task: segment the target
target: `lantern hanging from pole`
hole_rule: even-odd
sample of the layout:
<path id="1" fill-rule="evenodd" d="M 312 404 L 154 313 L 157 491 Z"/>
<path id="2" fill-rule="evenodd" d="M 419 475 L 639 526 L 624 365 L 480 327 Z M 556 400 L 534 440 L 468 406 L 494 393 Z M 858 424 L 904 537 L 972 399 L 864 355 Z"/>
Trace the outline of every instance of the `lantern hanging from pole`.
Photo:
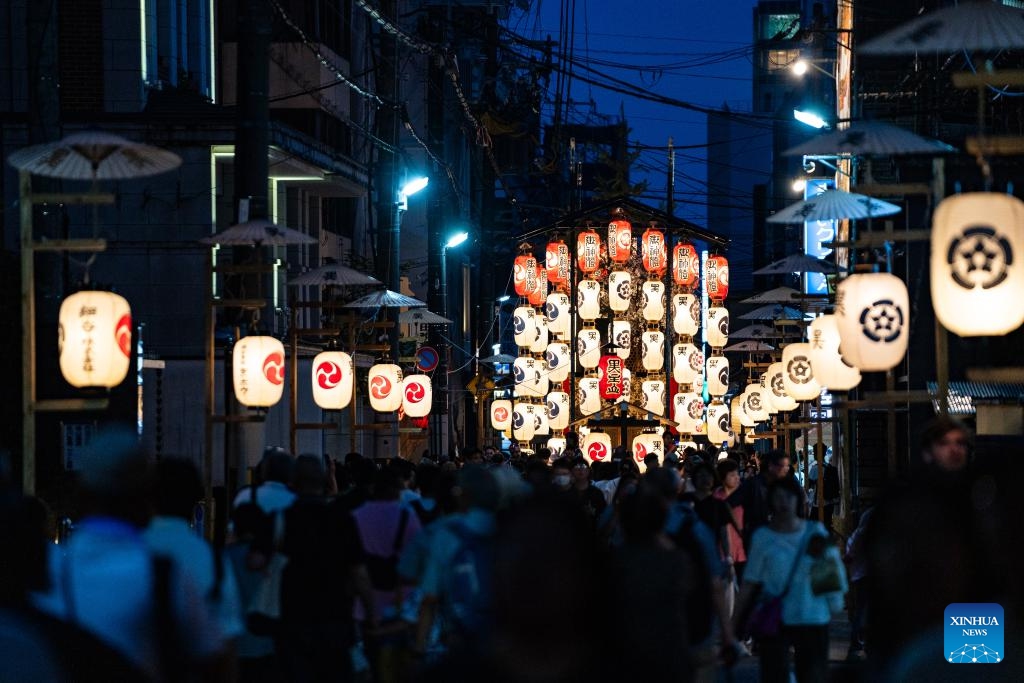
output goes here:
<path id="1" fill-rule="evenodd" d="M 571 331 L 571 317 L 572 313 L 569 295 L 561 292 L 556 292 L 548 295 L 545 307 L 545 315 L 549 332 L 554 335 L 563 338 L 569 335 Z"/>
<path id="2" fill-rule="evenodd" d="M 650 372 L 656 372 L 661 371 L 664 365 L 665 347 L 665 335 L 661 331 L 655 330 L 646 330 L 642 336 L 642 346 L 643 350 L 642 361 L 644 369 Z"/>
<path id="3" fill-rule="evenodd" d="M 425 417 L 430 414 L 433 399 L 432 392 L 432 384 L 429 376 L 421 374 L 405 375 L 402 384 L 402 409 L 406 416 L 413 418 Z"/>
<path id="4" fill-rule="evenodd" d="M 402 405 L 403 398 L 401 388 L 403 377 L 402 369 L 397 365 L 388 363 L 378 363 L 371 367 L 368 373 L 368 393 L 371 406 L 376 412 L 393 412 L 398 410 Z"/>
<path id="5" fill-rule="evenodd" d="M 601 403 L 599 381 L 597 378 L 589 377 L 584 377 L 579 379 L 577 386 L 577 406 L 581 414 L 585 416 L 596 413 L 601 410 Z"/>
<path id="6" fill-rule="evenodd" d="M 547 366 L 547 375 L 549 380 L 553 382 L 562 382 L 568 377 L 570 369 L 570 350 L 568 344 L 564 342 L 553 342 L 548 345 L 545 354 L 545 358 Z"/>
<path id="7" fill-rule="evenodd" d="M 705 360 L 703 352 L 695 345 L 689 342 L 674 345 L 673 352 L 673 378 L 680 384 L 693 384 L 704 370 Z"/>
<path id="8" fill-rule="evenodd" d="M 768 383 L 771 390 L 771 400 L 777 412 L 786 412 L 799 407 L 797 402 L 786 390 L 784 363 L 780 362 L 775 362 L 770 365 L 766 374 L 769 376 Z"/>
<path id="9" fill-rule="evenodd" d="M 642 246 L 642 262 L 644 267 L 647 272 L 659 275 L 663 273 L 667 267 L 667 248 L 663 231 L 652 228 L 648 228 L 643 234 L 641 242 Z"/>
<path id="10" fill-rule="evenodd" d="M 112 292 L 85 290 L 69 296 L 62 302 L 59 313 L 58 345 L 60 370 L 66 381 L 74 387 L 100 387 L 111 388 L 120 384 L 127 374 L 132 356 L 132 324 L 130 307 L 126 299 Z M 282 374 L 283 378 L 283 350 L 282 346 Z"/>
<path id="11" fill-rule="evenodd" d="M 744 407 L 743 402 L 744 394 L 732 398 L 729 405 L 731 422 L 730 429 L 734 434 L 742 433 L 743 428 L 752 428 L 756 426 L 756 423 Z"/>
<path id="12" fill-rule="evenodd" d="M 678 424 L 678 431 L 687 434 L 701 434 L 705 433 L 704 420 L 705 405 L 702 396 L 695 392 L 681 392 L 674 395 L 673 400 L 673 420 Z"/>
<path id="13" fill-rule="evenodd" d="M 580 366 L 587 369 L 595 369 L 600 361 L 602 345 L 600 333 L 596 328 L 590 327 L 580 331 L 577 341 L 577 360 Z"/>
<path id="14" fill-rule="evenodd" d="M 564 455 L 567 445 L 566 438 L 559 436 L 556 436 L 549 438 L 546 445 L 550 452 L 552 459 L 556 459 Z"/>
<path id="15" fill-rule="evenodd" d="M 672 302 L 673 330 L 677 334 L 691 336 L 695 336 L 699 330 L 701 309 L 699 300 L 692 294 L 685 293 L 673 295 Z"/>
<path id="16" fill-rule="evenodd" d="M 722 348 L 728 344 L 729 328 L 730 319 L 728 310 L 724 306 L 714 305 L 708 308 L 707 321 L 707 326 L 705 330 L 707 342 L 710 346 L 717 348 Z"/>
<path id="17" fill-rule="evenodd" d="M 817 380 L 821 386 L 831 390 L 844 391 L 856 387 L 861 380 L 861 372 L 856 368 L 851 366 L 844 361 L 839 352 L 840 336 L 835 315 L 824 315 L 816 318 L 811 322 L 808 331 L 811 363 Z"/>
<path id="18" fill-rule="evenodd" d="M 545 353 L 549 340 L 549 332 L 546 320 L 544 316 L 538 314 L 534 316 L 535 328 L 535 336 L 529 347 L 530 353 Z"/>
<path id="19" fill-rule="evenodd" d="M 723 256 L 719 255 L 714 255 L 709 257 L 706 263 L 706 275 L 705 282 L 709 298 L 713 301 L 721 302 L 727 298 L 729 281 L 729 268 L 727 259 Z"/>
<path id="20" fill-rule="evenodd" d="M 533 405 L 533 416 L 535 424 L 535 431 L 534 436 L 546 436 L 550 435 L 550 427 L 548 414 L 545 406 L 541 405 Z"/>
<path id="21" fill-rule="evenodd" d="M 512 426 L 513 437 L 519 441 L 528 441 L 532 440 L 535 434 L 536 425 L 533 414 L 534 405 L 516 402 L 513 407 Z"/>
<path id="22" fill-rule="evenodd" d="M 656 455 L 658 466 L 662 465 L 664 458 L 664 445 L 662 437 L 659 434 L 650 432 L 643 432 L 632 439 L 632 451 L 633 459 L 641 474 L 646 473 L 647 466 L 645 460 L 650 455 Z"/>
<path id="23" fill-rule="evenodd" d="M 665 382 L 661 380 L 646 380 L 641 383 L 641 390 L 640 407 L 655 415 L 665 416 L 666 412 L 665 400 L 666 392 Z"/>
<path id="24" fill-rule="evenodd" d="M 611 337 L 610 341 L 615 347 L 615 352 L 621 359 L 626 360 L 629 358 L 631 351 L 631 325 L 629 321 L 623 320 L 613 320 L 611 324 Z"/>
<path id="25" fill-rule="evenodd" d="M 961 194 L 944 199 L 934 211 L 930 268 L 931 296 L 936 316 L 945 328 L 962 337 L 1004 335 L 1024 325 L 1024 242 L 1024 202 L 1008 194 L 978 192 Z"/>
<path id="26" fill-rule="evenodd" d="M 608 254 L 611 261 L 618 263 L 623 263 L 629 260 L 631 251 L 632 241 L 631 225 L 628 221 L 621 219 L 610 221 L 608 229 Z"/>
<path id="27" fill-rule="evenodd" d="M 694 245 L 687 243 L 678 243 L 673 250 L 673 280 L 675 284 L 690 290 L 696 287 L 699 280 L 699 256 Z"/>
<path id="28" fill-rule="evenodd" d="M 313 359 L 312 368 L 312 391 L 314 402 L 321 408 L 327 410 L 340 410 L 345 408 L 350 404 L 353 392 L 354 381 L 353 362 L 349 354 L 338 351 L 323 351 Z"/>
<path id="29" fill-rule="evenodd" d="M 728 444 L 734 439 L 731 430 L 729 410 L 727 406 L 717 399 L 707 406 L 707 414 L 706 423 L 707 435 L 710 442 L 717 446 L 724 443 Z"/>
<path id="30" fill-rule="evenodd" d="M 897 277 L 888 273 L 852 274 L 837 285 L 836 314 L 841 339 L 840 352 L 849 364 L 863 371 L 879 371 L 891 369 L 901 362 L 906 352 L 909 334 L 909 299 L 905 284 Z"/>
<path id="31" fill-rule="evenodd" d="M 622 395 L 624 390 L 623 385 L 623 375 L 624 365 L 623 360 L 616 355 L 603 355 L 600 359 L 598 366 L 599 380 L 599 392 L 602 399 L 617 401 Z"/>
<path id="32" fill-rule="evenodd" d="M 746 389 L 740 397 L 744 412 L 755 422 L 763 422 L 769 419 L 770 415 L 765 397 L 766 391 L 759 382 L 754 382 L 747 385 Z"/>
<path id="33" fill-rule="evenodd" d="M 612 271 L 609 276 L 609 307 L 612 311 L 619 312 L 627 311 L 630 308 L 632 292 L 631 274 L 626 271 Z"/>
<path id="34" fill-rule="evenodd" d="M 546 272 L 548 282 L 556 286 L 566 284 L 569 278 L 570 256 L 568 245 L 563 240 L 555 240 L 548 243 L 546 249 Z"/>
<path id="35" fill-rule="evenodd" d="M 511 427 L 512 421 L 512 402 L 506 399 L 499 399 L 492 402 L 490 411 L 492 428 L 499 431 L 506 431 Z"/>
<path id="36" fill-rule="evenodd" d="M 514 275 L 513 280 L 514 288 L 517 294 L 524 297 L 531 295 L 535 289 L 537 284 L 537 259 L 531 254 L 521 254 L 515 257 L 514 266 Z"/>
<path id="37" fill-rule="evenodd" d="M 621 396 L 616 401 L 616 403 L 629 402 L 631 401 L 631 386 L 632 388 L 631 371 L 627 368 L 623 368 L 623 390 Z"/>
<path id="38" fill-rule="evenodd" d="M 523 356 L 516 358 L 513 365 L 514 389 L 515 397 L 543 397 L 547 392 L 547 374 L 541 372 L 542 362 L 532 357 Z"/>
<path id="39" fill-rule="evenodd" d="M 728 358 L 724 356 L 713 356 L 708 357 L 706 363 L 708 390 L 709 394 L 714 397 L 720 397 L 728 393 L 729 387 L 729 382 L 730 366 Z"/>
<path id="40" fill-rule="evenodd" d="M 570 414 L 570 398 L 568 393 L 561 391 L 553 391 L 547 394 L 546 401 L 546 407 L 550 428 L 556 430 L 563 430 L 568 427 Z"/>
<path id="41" fill-rule="evenodd" d="M 530 347 L 536 338 L 536 312 L 532 307 L 526 306 L 520 306 L 514 309 L 513 320 L 513 331 L 515 343 L 521 347 Z"/>
<path id="42" fill-rule="evenodd" d="M 272 406 L 279 402 L 283 394 L 285 373 L 285 357 L 283 344 L 272 336 L 252 335 L 243 338 L 235 344 L 233 352 L 233 379 L 235 398 L 243 405 L 256 408 Z"/>
<path id="43" fill-rule="evenodd" d="M 528 296 L 528 300 L 530 304 L 536 307 L 544 307 L 548 293 L 548 289 L 547 270 L 538 268 L 535 287 L 531 291 Z"/>
<path id="44" fill-rule="evenodd" d="M 814 400 L 821 394 L 821 387 L 815 376 L 814 368 L 810 360 L 810 343 L 794 343 L 788 345 L 783 349 L 782 360 L 784 371 L 783 379 L 786 393 L 796 400 Z"/>
<path id="45" fill-rule="evenodd" d="M 659 322 L 663 320 L 665 316 L 665 288 L 663 283 L 657 280 L 648 280 L 643 283 L 642 288 L 642 314 L 645 320 L 649 322 Z"/>
<path id="46" fill-rule="evenodd" d="M 585 437 L 582 448 L 584 458 L 590 463 L 610 461 L 612 453 L 611 439 L 609 435 L 605 433 L 596 431 L 590 433 Z"/>
<path id="47" fill-rule="evenodd" d="M 758 383 L 762 390 L 762 399 L 769 416 L 777 414 L 780 410 L 775 406 L 774 395 L 772 391 L 770 382 L 771 376 L 769 372 L 765 371 L 759 378 Z"/>
<path id="48" fill-rule="evenodd" d="M 586 279 L 580 281 L 577 286 L 577 310 L 580 318 L 586 321 L 593 321 L 601 315 L 600 297 L 601 293 L 601 286 L 599 282 L 595 280 Z"/>
<path id="49" fill-rule="evenodd" d="M 585 273 L 591 273 L 597 270 L 600 266 L 600 259 L 601 241 L 600 237 L 596 231 L 587 228 L 579 233 L 577 239 L 577 262 L 579 270 Z"/>

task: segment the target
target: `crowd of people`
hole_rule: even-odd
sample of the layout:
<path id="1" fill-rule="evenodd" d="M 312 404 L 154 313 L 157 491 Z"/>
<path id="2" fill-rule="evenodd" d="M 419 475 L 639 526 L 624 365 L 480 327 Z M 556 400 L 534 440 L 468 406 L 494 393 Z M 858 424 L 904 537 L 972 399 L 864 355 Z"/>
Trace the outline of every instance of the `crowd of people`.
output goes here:
<path id="1" fill-rule="evenodd" d="M 847 608 L 853 628 L 850 652 L 874 678 L 928 668 L 918 649 L 900 646 L 941 626 L 942 603 L 934 624 L 935 599 L 967 598 L 970 579 L 989 576 L 986 597 L 1020 601 L 1013 581 L 991 575 L 1011 562 L 990 553 L 938 573 L 925 567 L 945 548 L 965 557 L 992 550 L 967 529 L 1003 532 L 1010 506 L 1004 485 L 967 463 L 966 429 L 951 421 L 926 432 L 923 475 L 881 499 L 847 540 L 809 515 L 813 504 L 784 451 L 675 451 L 640 468 L 621 450 L 609 463 L 588 464 L 571 441 L 566 454 L 502 452 L 492 447 L 466 449 L 458 460 L 373 460 L 352 452 L 341 460 L 268 448 L 251 482 L 232 499 L 226 544 L 210 544 L 193 523 L 204 486 L 192 461 L 165 457 L 153 464 L 131 433 L 108 432 L 95 439 L 78 470 L 82 515 L 57 546 L 43 503 L 4 490 L 2 506 L 6 551 L 0 578 L 0 681 L 602 681 L 607 680 L 716 681 L 742 657 L 758 656 L 761 681 L 829 680 L 829 624 Z M 951 535 L 940 543 L 920 514 L 937 515 Z"/>

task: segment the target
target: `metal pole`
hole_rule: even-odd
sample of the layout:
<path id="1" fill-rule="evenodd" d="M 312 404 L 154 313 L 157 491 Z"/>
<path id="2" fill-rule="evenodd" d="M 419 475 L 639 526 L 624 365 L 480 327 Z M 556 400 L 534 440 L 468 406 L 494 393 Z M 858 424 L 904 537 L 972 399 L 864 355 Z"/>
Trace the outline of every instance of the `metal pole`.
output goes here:
<path id="1" fill-rule="evenodd" d="M 21 260 L 22 353 L 22 494 L 34 496 L 36 481 L 36 451 L 35 418 L 36 386 L 35 342 L 34 260 L 33 235 L 33 205 L 31 199 L 31 175 L 26 171 L 19 171 L 19 197 Z"/>
<path id="2" fill-rule="evenodd" d="M 439 429 L 438 439 L 440 448 L 444 452 L 450 451 L 449 427 L 451 423 L 451 404 L 449 370 L 450 345 L 448 341 L 452 335 L 450 323 L 446 322 L 442 324 L 444 330 L 443 349 L 439 362 L 443 380 L 442 389 L 444 393 L 445 416 L 443 421 L 438 421 L 439 425 L 443 424 L 443 428 Z M 447 252 L 448 248 L 446 244 L 441 247 L 440 270 L 441 279 L 440 286 L 440 295 L 442 303 L 442 316 L 448 320 Z"/>

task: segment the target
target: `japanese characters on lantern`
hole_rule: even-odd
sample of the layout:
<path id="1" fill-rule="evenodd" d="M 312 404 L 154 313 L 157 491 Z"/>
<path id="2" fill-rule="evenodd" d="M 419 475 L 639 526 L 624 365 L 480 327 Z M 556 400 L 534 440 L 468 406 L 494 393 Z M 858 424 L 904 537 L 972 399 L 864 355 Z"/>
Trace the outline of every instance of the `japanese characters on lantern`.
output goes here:
<path id="1" fill-rule="evenodd" d="M 119 385 L 127 375 L 132 353 L 132 327 L 130 306 L 123 297 L 108 291 L 85 290 L 66 297 L 60 307 L 58 336 L 59 364 L 62 375 L 74 387 L 102 387 L 109 388 Z"/>

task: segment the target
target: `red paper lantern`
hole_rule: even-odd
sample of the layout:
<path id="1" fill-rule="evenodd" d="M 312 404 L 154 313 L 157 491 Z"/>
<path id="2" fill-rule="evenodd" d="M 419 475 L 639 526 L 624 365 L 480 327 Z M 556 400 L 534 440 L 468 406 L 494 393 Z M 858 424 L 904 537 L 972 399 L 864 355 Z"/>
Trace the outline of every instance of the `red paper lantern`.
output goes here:
<path id="1" fill-rule="evenodd" d="M 706 265 L 706 282 L 709 298 L 715 301 L 722 301 L 726 299 L 728 293 L 729 273 L 728 261 L 724 256 L 716 255 L 708 258 Z"/>
<path id="2" fill-rule="evenodd" d="M 600 261 L 601 239 L 597 232 L 593 230 L 585 230 L 580 232 L 577 238 L 577 261 L 579 269 L 585 273 L 590 273 L 596 271 L 600 266 Z"/>
<path id="3" fill-rule="evenodd" d="M 687 243 L 681 243 L 676 245 L 673 252 L 673 279 L 676 285 L 692 289 L 699 281 L 699 257 L 694 245 Z"/>
<path id="4" fill-rule="evenodd" d="M 547 279 L 549 283 L 557 285 L 567 283 L 569 277 L 570 257 L 568 245 L 562 240 L 549 242 L 546 248 L 546 263 Z"/>
<path id="5" fill-rule="evenodd" d="M 548 293 L 547 269 L 538 269 L 536 281 L 536 285 L 532 291 L 528 294 L 528 299 L 532 306 L 542 307 L 546 304 L 546 300 Z"/>
<path id="6" fill-rule="evenodd" d="M 612 220 L 608 228 L 608 250 L 609 258 L 614 262 L 620 263 L 628 261 L 631 252 L 632 240 L 631 225 L 627 220 Z"/>
<path id="7" fill-rule="evenodd" d="M 427 429 L 429 422 L 429 417 L 419 417 L 417 418 L 411 418 L 411 422 L 414 427 L 420 429 Z"/>
<path id="8" fill-rule="evenodd" d="M 641 242 L 642 246 L 642 259 L 644 268 L 649 272 L 659 274 L 663 273 L 667 267 L 667 248 L 665 240 L 664 233 L 659 230 L 649 228 L 643 234 Z"/>
<path id="9" fill-rule="evenodd" d="M 522 254 L 516 257 L 514 264 L 514 286 L 516 293 L 520 296 L 528 296 L 535 290 L 537 283 L 537 260 L 533 255 L 527 254 Z"/>
<path id="10" fill-rule="evenodd" d="M 613 400 L 620 398 L 625 390 L 624 383 L 624 375 L 623 371 L 625 367 L 623 360 L 617 355 L 606 355 L 601 357 L 598 365 L 599 371 L 599 392 L 602 399 Z"/>

